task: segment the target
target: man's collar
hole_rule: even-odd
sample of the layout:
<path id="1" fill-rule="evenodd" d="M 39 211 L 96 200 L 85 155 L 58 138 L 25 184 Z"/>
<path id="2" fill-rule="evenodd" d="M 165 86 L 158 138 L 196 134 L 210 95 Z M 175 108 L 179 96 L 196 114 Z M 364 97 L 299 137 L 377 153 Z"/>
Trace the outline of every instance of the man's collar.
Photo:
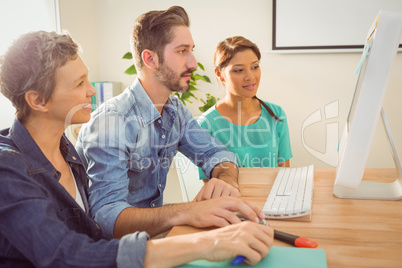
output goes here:
<path id="1" fill-rule="evenodd" d="M 161 118 L 161 115 L 152 101 L 146 92 L 144 88 L 138 78 L 132 83 L 132 91 L 136 102 L 139 109 L 142 122 L 144 127 L 150 125 L 155 121 Z M 170 94 L 167 101 L 164 105 L 164 109 L 172 106 L 171 96 Z M 176 112 L 178 110 L 174 109 Z"/>

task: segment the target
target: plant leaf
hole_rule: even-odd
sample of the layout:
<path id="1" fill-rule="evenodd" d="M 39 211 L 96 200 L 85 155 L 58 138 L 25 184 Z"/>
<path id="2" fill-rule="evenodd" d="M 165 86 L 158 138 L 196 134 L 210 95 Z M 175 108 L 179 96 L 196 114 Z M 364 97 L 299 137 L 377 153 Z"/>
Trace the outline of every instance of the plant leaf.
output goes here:
<path id="1" fill-rule="evenodd" d="M 193 74 L 193 79 L 196 81 L 200 79 L 201 79 L 201 75 L 197 74 Z"/>
<path id="2" fill-rule="evenodd" d="M 205 76 L 202 76 L 201 80 L 205 81 L 206 82 L 211 83 L 211 82 L 208 76 L 207 75 L 203 75 Z"/>
<path id="3" fill-rule="evenodd" d="M 195 86 L 190 85 L 190 87 L 188 91 L 189 92 L 198 90 L 200 89 L 193 87 Z"/>
<path id="4" fill-rule="evenodd" d="M 204 71 L 205 71 L 205 69 L 203 65 L 199 62 L 198 61 L 198 65 L 200 68 L 201 69 Z"/>
<path id="5" fill-rule="evenodd" d="M 195 74 L 194 76 L 194 80 L 196 81 L 198 80 L 202 80 L 206 82 L 211 83 L 211 82 L 208 76 L 204 75 L 203 76 L 198 74 Z"/>
<path id="6" fill-rule="evenodd" d="M 192 94 L 192 93 L 188 91 L 189 92 L 182 93 L 182 98 L 186 100 L 187 100 L 191 97 L 196 98 L 194 99 L 198 99 L 193 95 L 195 94 Z"/>
<path id="7" fill-rule="evenodd" d="M 199 109 L 201 112 L 205 112 L 211 107 L 216 104 L 217 100 L 214 96 L 208 93 L 207 95 L 206 93 L 207 98 L 205 102 L 203 99 L 199 99 L 205 104 L 203 106 L 199 107 Z"/>
<path id="8" fill-rule="evenodd" d="M 121 58 L 126 59 L 132 59 L 133 57 L 131 52 L 128 52 Z"/>
<path id="9" fill-rule="evenodd" d="M 123 73 L 129 74 L 127 75 L 132 75 L 137 74 L 137 73 L 136 69 L 134 65 L 132 65 Z"/>

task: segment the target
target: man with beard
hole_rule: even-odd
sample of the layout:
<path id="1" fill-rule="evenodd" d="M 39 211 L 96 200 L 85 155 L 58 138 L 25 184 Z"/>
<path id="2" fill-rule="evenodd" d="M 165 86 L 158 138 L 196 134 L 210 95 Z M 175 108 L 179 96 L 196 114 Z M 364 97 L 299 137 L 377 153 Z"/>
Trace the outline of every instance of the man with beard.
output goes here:
<path id="1" fill-rule="evenodd" d="M 197 227 L 222 226 L 240 222 L 235 212 L 239 212 L 254 222 L 265 217 L 258 208 L 240 199 L 237 180 L 238 170 L 234 154 L 228 151 L 221 142 L 213 138 L 197 124 L 189 111 L 171 92 L 185 92 L 189 89 L 190 77 L 193 70 L 197 68 L 197 62 L 193 54 L 194 42 L 190 33 L 188 16 L 182 7 L 175 6 L 166 10 L 146 12 L 135 21 L 131 40 L 134 59 L 138 75 L 134 83 L 121 94 L 107 102 L 95 111 L 90 122 L 82 127 L 76 146 L 82 160 L 86 163 L 87 171 L 92 183 L 89 198 L 92 214 L 108 236 L 117 238 L 136 231 L 146 231 L 152 237 L 168 230 L 175 225 L 189 225 Z M 179 150 L 202 169 L 209 180 L 200 191 L 194 202 L 162 206 L 167 174 L 173 158 Z"/>

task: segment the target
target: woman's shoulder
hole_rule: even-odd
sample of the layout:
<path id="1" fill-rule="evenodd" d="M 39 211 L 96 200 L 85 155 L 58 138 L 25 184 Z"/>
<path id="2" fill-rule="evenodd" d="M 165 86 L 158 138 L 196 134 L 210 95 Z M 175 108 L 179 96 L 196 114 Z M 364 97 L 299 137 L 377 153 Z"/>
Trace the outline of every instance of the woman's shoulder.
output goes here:
<path id="1" fill-rule="evenodd" d="M 9 134 L 9 129 L 5 129 L 1 131 L 0 136 L 0 156 L 4 157 L 13 156 L 19 155 L 21 153 L 16 146 L 11 138 Z"/>
<path id="2" fill-rule="evenodd" d="M 29 161 L 26 158 L 25 154 L 18 149 L 12 142 L 11 140 L 3 139 L 0 136 L 0 169 L 5 170 L 19 170 L 20 172 L 27 169 Z"/>

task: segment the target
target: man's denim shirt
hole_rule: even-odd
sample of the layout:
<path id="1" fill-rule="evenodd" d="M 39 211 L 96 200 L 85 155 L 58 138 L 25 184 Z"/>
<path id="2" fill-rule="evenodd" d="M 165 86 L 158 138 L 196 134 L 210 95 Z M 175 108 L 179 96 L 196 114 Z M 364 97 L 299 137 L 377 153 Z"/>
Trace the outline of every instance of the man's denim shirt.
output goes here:
<path id="1" fill-rule="evenodd" d="M 59 182 L 61 175 L 46 158 L 27 130 L 17 119 L 11 128 L 0 131 L 0 267 L 142 267 L 146 250 L 147 233 L 139 232 L 125 236 L 120 240 L 105 240 L 100 229 L 94 221 L 77 203 Z M 70 166 L 76 180 L 77 187 L 82 197 L 85 208 L 88 212 L 88 179 L 84 168 L 72 144 L 63 135 L 60 148 L 65 159 Z"/>
<path id="2" fill-rule="evenodd" d="M 208 179 L 213 168 L 219 163 L 227 161 L 236 163 L 235 155 L 228 151 L 220 141 L 210 136 L 193 118 L 190 112 L 177 97 L 170 95 L 160 114 L 137 78 L 123 93 L 101 105 L 92 115 L 91 121 L 82 127 L 79 136 L 76 146 L 77 151 L 87 166 L 87 172 L 92 182 L 89 200 L 92 214 L 108 236 L 112 237 L 115 222 L 120 212 L 131 206 L 148 208 L 162 205 L 167 174 L 173 158 L 178 150 L 202 168 Z"/>

